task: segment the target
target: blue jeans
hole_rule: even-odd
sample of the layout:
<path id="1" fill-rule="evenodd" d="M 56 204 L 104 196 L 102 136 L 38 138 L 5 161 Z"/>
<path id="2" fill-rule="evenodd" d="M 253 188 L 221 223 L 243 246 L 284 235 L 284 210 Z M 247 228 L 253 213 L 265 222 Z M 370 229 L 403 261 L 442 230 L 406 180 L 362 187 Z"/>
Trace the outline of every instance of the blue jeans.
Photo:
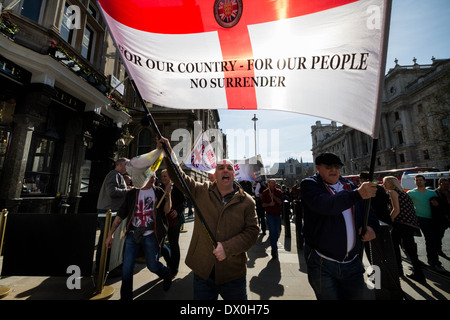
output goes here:
<path id="1" fill-rule="evenodd" d="M 308 277 L 309 282 L 315 293 L 318 300 L 366 300 L 368 291 L 367 287 L 364 281 L 364 268 L 359 257 L 356 257 L 353 261 L 346 263 L 340 263 L 328 260 L 319 256 L 316 251 L 307 246 L 305 248 L 305 259 L 307 263 Z"/>
<path id="2" fill-rule="evenodd" d="M 247 284 L 245 276 L 241 278 L 234 280 L 228 282 L 220 285 L 215 284 L 214 275 L 211 275 L 208 280 L 204 280 L 194 273 L 194 300 L 217 300 L 219 293 L 224 300 L 247 300 L 246 284 Z"/>
<path id="3" fill-rule="evenodd" d="M 163 279 L 168 274 L 169 270 L 158 260 L 159 254 L 159 247 L 154 233 L 143 237 L 140 244 L 136 243 L 134 240 L 134 233 L 129 231 L 125 242 L 124 259 L 122 269 L 122 271 L 121 300 L 132 300 L 133 283 L 133 279 L 135 260 L 141 245 L 142 245 L 148 269 Z"/>
<path id="4" fill-rule="evenodd" d="M 270 240 L 270 244 L 272 249 L 272 253 L 277 253 L 277 243 L 280 235 L 281 227 L 281 216 L 272 216 L 267 214 L 266 216 L 268 227 Z"/>

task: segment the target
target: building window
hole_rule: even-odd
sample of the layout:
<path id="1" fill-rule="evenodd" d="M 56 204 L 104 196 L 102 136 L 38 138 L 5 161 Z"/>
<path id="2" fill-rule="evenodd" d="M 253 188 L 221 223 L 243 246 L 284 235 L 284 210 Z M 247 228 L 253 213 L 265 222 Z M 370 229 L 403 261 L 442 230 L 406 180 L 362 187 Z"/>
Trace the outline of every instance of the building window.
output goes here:
<path id="1" fill-rule="evenodd" d="M 52 165 L 55 152 L 56 141 L 50 139 L 34 135 L 32 139 L 30 150 L 27 163 L 23 187 L 23 193 L 29 195 L 49 194 L 54 192 L 53 188 L 54 188 L 56 175 L 52 171 Z"/>
<path id="2" fill-rule="evenodd" d="M 429 135 L 428 137 L 428 131 L 427 126 L 422 126 L 421 129 L 423 138 L 426 139 L 428 139 Z"/>
<path id="3" fill-rule="evenodd" d="M 9 130 L 5 129 L 0 129 L 0 171 L 2 171 L 4 166 L 6 156 L 10 139 L 11 134 L 10 134 Z"/>
<path id="4" fill-rule="evenodd" d="M 70 5 L 70 4 L 66 2 L 64 12 L 60 29 L 61 37 L 67 42 L 72 45 L 73 45 L 74 35 L 76 29 L 74 28 L 75 19 L 72 19 L 72 14 L 73 16 L 74 12 L 72 12 L 68 9 Z"/>
<path id="5" fill-rule="evenodd" d="M 22 0 L 20 8 L 20 14 L 23 16 L 28 18 L 37 23 L 39 23 L 41 12 L 42 4 L 43 0 Z"/>
<path id="6" fill-rule="evenodd" d="M 444 134 L 448 134 L 449 131 L 448 118 L 445 118 L 441 120 L 441 125 L 443 133 Z"/>
<path id="7" fill-rule="evenodd" d="M 424 150 L 423 153 L 425 161 L 426 160 L 430 159 L 429 153 L 428 150 Z"/>
<path id="8" fill-rule="evenodd" d="M 151 151 L 151 131 L 148 129 L 144 129 L 139 133 L 138 138 L 138 143 L 137 154 L 140 155 L 147 153 Z"/>
<path id="9" fill-rule="evenodd" d="M 97 10 L 90 4 L 88 8 L 88 11 L 91 16 L 95 19 L 97 20 L 98 14 L 97 15 Z"/>
<path id="10" fill-rule="evenodd" d="M 81 168 L 81 184 L 80 191 L 81 193 L 90 191 L 89 190 L 90 179 L 91 169 L 91 164 L 92 164 L 90 160 L 84 160 L 84 162 Z"/>
<path id="11" fill-rule="evenodd" d="M 81 52 L 82 56 L 88 60 L 90 60 L 90 59 L 92 55 L 92 51 L 94 40 L 94 33 L 90 27 L 86 26 L 84 33 L 83 39 Z"/>
<path id="12" fill-rule="evenodd" d="M 404 154 L 400 154 L 399 156 L 401 164 L 402 163 L 406 162 L 405 161 L 405 157 Z"/>
<path id="13" fill-rule="evenodd" d="M 400 113 L 396 112 L 394 113 L 395 119 L 395 120 L 399 120 L 400 119 L 399 114 Z"/>
<path id="14" fill-rule="evenodd" d="M 403 144 L 404 142 L 402 131 L 398 131 L 397 133 L 398 139 L 399 144 Z"/>

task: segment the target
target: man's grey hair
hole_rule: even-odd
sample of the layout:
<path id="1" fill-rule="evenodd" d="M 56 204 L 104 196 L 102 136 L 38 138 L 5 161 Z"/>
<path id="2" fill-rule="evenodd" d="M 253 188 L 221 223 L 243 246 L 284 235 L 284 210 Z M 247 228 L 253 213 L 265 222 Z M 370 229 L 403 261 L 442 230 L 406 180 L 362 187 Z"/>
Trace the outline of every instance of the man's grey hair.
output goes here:
<path id="1" fill-rule="evenodd" d="M 115 165 L 116 163 L 116 166 L 120 165 L 122 163 L 126 163 L 130 161 L 128 158 L 120 157 L 122 158 L 117 159 Z"/>

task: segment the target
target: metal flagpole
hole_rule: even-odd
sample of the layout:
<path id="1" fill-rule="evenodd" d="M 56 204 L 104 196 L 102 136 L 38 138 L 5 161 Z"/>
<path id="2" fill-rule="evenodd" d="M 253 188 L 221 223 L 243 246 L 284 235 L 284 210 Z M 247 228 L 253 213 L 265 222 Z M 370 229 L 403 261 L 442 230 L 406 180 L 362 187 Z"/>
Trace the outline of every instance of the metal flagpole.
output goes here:
<path id="1" fill-rule="evenodd" d="M 388 45 L 392 5 L 392 0 L 386 0 L 385 3 L 384 21 L 383 40 L 381 54 L 381 60 L 379 72 L 378 87 L 378 95 L 376 107 L 378 112 L 376 122 L 375 120 L 374 134 L 372 144 L 371 157 L 369 171 L 369 181 L 374 181 L 374 173 L 377 151 L 379 134 L 381 123 L 381 114 L 383 91 Z M 393 252 L 383 252 L 376 246 L 380 245 L 371 241 L 369 245 L 370 250 L 375 249 L 382 269 L 383 279 L 386 274 L 389 278 L 388 283 L 392 284 L 393 288 L 388 288 L 387 291 L 394 295 L 397 293 L 397 297 L 400 296 L 406 300 L 406 296 L 401 288 L 398 276 L 395 272 L 395 264 L 389 264 L 387 256 L 393 257 Z M 369 198 L 366 202 L 361 235 L 362 237 L 367 230 L 371 204 L 371 199 Z M 364 242 L 361 246 L 360 257 L 362 261 L 363 257 L 365 247 Z M 370 258 L 370 263 L 374 264 L 373 257 Z"/>
<path id="2" fill-rule="evenodd" d="M 106 245 L 107 236 L 111 228 L 112 213 L 110 208 L 106 213 L 104 232 L 102 243 L 100 244 L 102 249 L 101 254 L 99 270 L 96 288 L 94 289 L 93 293 L 88 295 L 89 300 L 106 300 L 110 298 L 114 294 L 115 290 L 113 287 L 104 285 L 105 280 L 106 280 L 105 276 L 107 264 L 107 255 L 108 251 Z"/>
<path id="3" fill-rule="evenodd" d="M 0 254 L 1 256 L 3 244 L 5 231 L 6 231 L 6 223 L 7 219 L 8 211 L 7 209 L 3 209 L 0 213 Z M 0 299 L 6 296 L 7 295 L 11 292 L 11 288 L 2 286 L 0 286 Z"/>

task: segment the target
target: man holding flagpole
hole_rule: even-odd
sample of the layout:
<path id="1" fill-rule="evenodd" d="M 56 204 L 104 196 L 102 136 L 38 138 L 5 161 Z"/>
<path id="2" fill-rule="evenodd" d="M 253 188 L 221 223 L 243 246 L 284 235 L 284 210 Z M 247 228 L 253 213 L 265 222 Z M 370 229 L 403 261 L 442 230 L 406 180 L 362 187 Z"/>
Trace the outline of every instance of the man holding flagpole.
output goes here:
<path id="1" fill-rule="evenodd" d="M 214 182 L 208 181 L 203 183 L 197 182 L 186 174 L 180 169 L 182 175 L 198 207 L 218 244 L 215 248 L 201 221 L 196 213 L 193 233 L 185 262 L 194 272 L 194 300 L 217 300 L 219 293 L 224 300 L 247 300 L 246 284 L 246 277 L 247 251 L 256 243 L 259 232 L 256 219 L 255 202 L 235 181 L 234 164 L 228 160 L 222 160 L 217 163 Z M 170 177 L 179 188 L 184 190 L 172 166 L 165 157 L 166 167 Z M 158 142 L 158 148 L 162 149 L 162 142 L 167 148 L 168 152 L 172 153 L 172 159 L 176 159 L 171 149 L 169 141 L 165 138 L 161 138 Z"/>
<path id="2" fill-rule="evenodd" d="M 317 173 L 313 176 L 302 180 L 300 190 L 304 212 L 305 258 L 307 265 L 309 282 L 314 290 L 318 300 L 357 300 L 366 298 L 366 290 L 363 276 L 364 268 L 359 254 L 361 250 L 361 243 L 375 239 L 379 224 L 374 211 L 371 209 L 366 233 L 361 234 L 362 230 L 365 205 L 364 199 L 369 199 L 375 196 L 377 191 L 376 184 L 372 182 L 364 182 L 358 188 L 340 176 L 341 160 L 334 153 L 324 153 L 316 157 L 315 161 Z"/>

